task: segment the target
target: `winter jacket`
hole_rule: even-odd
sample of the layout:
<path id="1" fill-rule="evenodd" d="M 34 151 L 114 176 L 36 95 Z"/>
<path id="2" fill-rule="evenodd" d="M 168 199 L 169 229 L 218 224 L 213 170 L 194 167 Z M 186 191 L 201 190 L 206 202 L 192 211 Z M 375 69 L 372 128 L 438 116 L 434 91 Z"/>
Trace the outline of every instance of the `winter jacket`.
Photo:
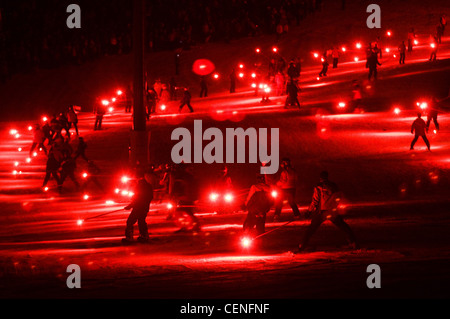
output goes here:
<path id="1" fill-rule="evenodd" d="M 312 212 L 317 211 L 336 211 L 342 195 L 337 185 L 330 181 L 325 181 L 320 183 L 314 188 L 314 192 L 311 204 L 308 210 Z"/>
<path id="2" fill-rule="evenodd" d="M 417 118 L 413 123 L 411 129 L 411 133 L 414 133 L 415 131 L 415 135 L 425 135 L 426 125 L 425 121 L 421 118 Z"/>
<path id="3" fill-rule="evenodd" d="M 134 196 L 132 201 L 131 204 L 126 207 L 128 208 L 132 208 L 137 210 L 148 211 L 150 207 L 150 204 L 153 199 L 153 189 L 151 185 L 144 179 L 140 179 L 137 183 L 137 184 L 134 190 Z"/>
<path id="4" fill-rule="evenodd" d="M 280 176 L 280 179 L 277 184 L 281 189 L 295 189 L 296 187 L 296 182 L 297 178 L 295 170 L 290 167 L 286 167 L 288 168 L 283 169 Z"/>

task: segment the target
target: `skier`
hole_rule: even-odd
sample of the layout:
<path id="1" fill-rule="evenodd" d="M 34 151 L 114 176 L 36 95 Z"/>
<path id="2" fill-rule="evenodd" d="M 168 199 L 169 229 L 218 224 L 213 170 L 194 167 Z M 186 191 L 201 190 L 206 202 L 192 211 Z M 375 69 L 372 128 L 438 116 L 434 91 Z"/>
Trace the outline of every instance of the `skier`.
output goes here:
<path id="1" fill-rule="evenodd" d="M 337 185 L 329 180 L 328 176 L 328 172 L 324 171 L 320 173 L 320 180 L 318 185 L 314 188 L 314 192 L 311 204 L 307 213 L 312 215 L 311 223 L 308 227 L 298 248 L 298 252 L 304 251 L 309 240 L 322 223 L 329 220 L 339 228 L 346 233 L 348 242 L 350 248 L 356 249 L 357 245 L 355 237 L 352 230 L 339 214 L 338 209 L 338 205 L 342 195 Z"/>
<path id="2" fill-rule="evenodd" d="M 179 113 L 181 113 L 182 109 L 186 104 L 189 109 L 192 114 L 194 111 L 190 103 L 191 99 L 191 93 L 190 93 L 188 88 L 185 88 L 184 91 L 184 95 L 179 108 Z"/>
<path id="3" fill-rule="evenodd" d="M 103 118 L 106 112 L 106 107 L 101 103 L 99 103 L 96 108 L 95 113 L 96 116 L 95 120 L 94 131 L 103 129 L 102 128 L 102 124 Z"/>
<path id="4" fill-rule="evenodd" d="M 377 78 L 377 66 L 381 66 L 383 64 L 379 63 L 376 53 L 372 53 L 369 58 L 368 57 L 367 64 L 369 69 L 369 73 L 368 78 L 370 82 L 371 79 L 373 75 L 374 80 L 378 79 Z"/>
<path id="5" fill-rule="evenodd" d="M 413 122 L 411 129 L 411 134 L 415 134 L 415 136 L 412 142 L 411 143 L 410 150 L 414 150 L 414 146 L 420 136 L 421 136 L 430 152 L 430 144 L 426 136 L 426 128 L 427 126 L 424 120 L 420 117 L 423 115 L 419 112 L 417 115 L 417 119 Z"/>
<path id="6" fill-rule="evenodd" d="M 251 186 L 249 193 L 245 202 L 245 206 L 248 211 L 248 213 L 243 225 L 243 229 L 245 233 L 253 233 L 256 226 L 256 236 L 263 234 L 265 231 L 265 227 L 266 215 L 270 210 L 273 204 L 272 196 L 271 198 L 270 193 L 270 186 L 265 183 L 265 177 L 262 175 L 258 175 L 257 179 L 257 183 Z"/>
<path id="7" fill-rule="evenodd" d="M 296 105 L 300 110 L 300 104 L 298 100 L 298 93 L 299 89 L 296 82 L 292 80 L 289 80 L 287 84 L 287 93 L 288 95 L 285 102 L 285 108 L 286 108 L 290 105 Z"/>
<path id="8" fill-rule="evenodd" d="M 434 36 L 431 45 L 432 51 L 431 49 L 431 54 L 429 60 L 430 61 L 436 61 L 437 54 L 438 48 L 438 40 L 437 36 Z"/>
<path id="9" fill-rule="evenodd" d="M 47 150 L 44 144 L 46 138 L 44 133 L 41 129 L 39 124 L 35 124 L 34 129 L 33 143 L 32 143 L 29 154 L 31 158 L 33 152 L 36 147 L 41 148 L 47 155 Z"/>
<path id="10" fill-rule="evenodd" d="M 434 123 L 436 131 L 439 131 L 439 124 L 437 120 L 438 115 L 439 103 L 442 102 L 435 97 L 433 97 L 433 100 L 428 112 L 427 116 L 426 129 L 427 134 L 432 120 Z"/>
<path id="11" fill-rule="evenodd" d="M 134 242 L 133 232 L 134 234 L 134 226 L 137 221 L 139 230 L 140 235 L 137 240 L 140 242 L 145 243 L 149 241 L 148 227 L 146 222 L 146 218 L 150 208 L 150 204 L 153 198 L 153 190 L 151 185 L 146 181 L 144 171 L 138 168 L 137 175 L 138 180 L 134 192 L 134 196 L 132 202 L 123 209 L 128 210 L 132 209 L 132 210 L 126 222 L 125 237 L 122 241 L 125 245 Z"/>
<path id="12" fill-rule="evenodd" d="M 68 108 L 67 114 L 68 124 L 69 131 L 72 126 L 75 128 L 76 133 L 77 137 L 79 134 L 78 125 L 78 118 L 73 106 L 74 105 L 70 105 Z"/>
<path id="13" fill-rule="evenodd" d="M 200 87 L 201 85 L 200 98 L 205 97 L 209 96 L 208 95 L 208 90 L 206 81 L 206 77 L 204 76 L 201 77 Z"/>
<path id="14" fill-rule="evenodd" d="M 339 55 L 339 51 L 337 47 L 334 47 L 332 52 L 333 64 L 333 68 L 337 68 L 338 64 Z"/>
<path id="15" fill-rule="evenodd" d="M 77 191 L 80 189 L 80 185 L 78 181 L 75 176 L 76 164 L 76 162 L 74 158 L 70 156 L 69 156 L 62 162 L 61 167 L 60 179 L 61 185 L 61 187 L 67 177 L 70 177 L 75 186 Z"/>
<path id="16" fill-rule="evenodd" d="M 405 42 L 403 40 L 402 42 L 398 47 L 399 55 L 399 64 L 405 64 L 406 48 Z"/>
<path id="17" fill-rule="evenodd" d="M 158 95 L 154 88 L 152 87 L 150 87 L 147 91 L 147 100 L 146 119 L 149 120 L 151 115 L 151 114 L 155 112 L 157 103 L 158 103 Z"/>
<path id="18" fill-rule="evenodd" d="M 74 158 L 75 160 L 79 157 L 81 156 L 86 162 L 89 162 L 88 158 L 86 157 L 85 153 L 87 146 L 86 142 L 84 141 L 83 137 L 79 137 L 79 140 L 77 148 L 74 154 Z"/>
<path id="19" fill-rule="evenodd" d="M 328 63 L 326 55 L 325 54 L 322 58 L 322 69 L 320 73 L 319 72 L 319 77 L 326 76 L 327 76 L 327 74 L 329 63 Z"/>
<path id="20" fill-rule="evenodd" d="M 188 170 L 186 164 L 182 163 L 173 169 L 170 180 L 169 191 L 170 197 L 174 199 L 177 203 L 176 213 L 180 214 L 184 213 L 188 215 L 191 220 L 188 226 L 182 225 L 177 232 L 189 231 L 198 232 L 201 230 L 199 220 L 194 214 L 194 206 L 195 202 L 198 198 L 198 191 L 196 181 L 193 175 Z"/>
<path id="21" fill-rule="evenodd" d="M 53 177 L 57 183 L 59 193 L 62 189 L 62 184 L 60 178 L 58 174 L 58 171 L 60 167 L 60 162 L 56 159 L 54 154 L 52 150 L 49 151 L 47 162 L 46 165 L 46 174 L 43 183 L 42 188 L 44 188 L 45 189 L 50 177 Z"/>
<path id="22" fill-rule="evenodd" d="M 293 212 L 295 217 L 300 217 L 300 213 L 296 202 L 295 201 L 296 185 L 297 179 L 297 175 L 294 169 L 292 168 L 290 159 L 284 158 L 281 163 L 281 169 L 280 178 L 277 183 L 277 187 L 281 188 L 281 196 L 277 200 L 274 216 L 274 220 L 276 220 L 280 217 L 283 204 L 283 200 L 287 200 Z"/>
<path id="23" fill-rule="evenodd" d="M 101 171 L 99 167 L 95 165 L 93 161 L 88 161 L 87 174 L 86 179 L 82 186 L 82 190 L 86 190 L 89 184 L 93 182 L 103 193 L 104 189 L 102 185 L 97 178 Z"/>

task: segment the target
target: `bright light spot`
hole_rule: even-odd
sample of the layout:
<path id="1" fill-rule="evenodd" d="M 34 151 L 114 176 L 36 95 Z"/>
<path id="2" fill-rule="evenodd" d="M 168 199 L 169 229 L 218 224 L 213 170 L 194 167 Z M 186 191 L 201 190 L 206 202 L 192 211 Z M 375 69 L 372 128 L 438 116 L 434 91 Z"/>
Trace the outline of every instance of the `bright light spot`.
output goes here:
<path id="1" fill-rule="evenodd" d="M 420 108 L 423 110 L 425 110 L 427 107 L 428 106 L 426 102 L 424 102 L 420 104 Z"/>
<path id="2" fill-rule="evenodd" d="M 260 53 L 261 50 L 258 48 L 256 49 L 256 53 Z"/>
<path id="3" fill-rule="evenodd" d="M 317 58 L 318 58 L 319 54 L 317 53 L 313 53 L 314 57 Z"/>
<path id="4" fill-rule="evenodd" d="M 115 192 L 117 195 L 120 191 L 120 189 L 116 188 L 115 191 Z"/>
<path id="5" fill-rule="evenodd" d="M 19 174 L 18 173 L 17 170 L 13 170 L 12 174 L 15 175 Z"/>
<path id="6" fill-rule="evenodd" d="M 270 87 L 266 87 L 265 89 L 264 87 L 264 91 L 267 93 L 270 93 L 271 92 L 271 88 Z"/>
<path id="7" fill-rule="evenodd" d="M 354 59 L 355 62 L 358 62 L 359 60 L 358 56 L 357 58 L 356 56 Z"/>
<path id="8" fill-rule="evenodd" d="M 107 205 L 114 205 L 115 203 L 115 202 L 111 200 L 108 200 L 104 203 Z"/>
<path id="9" fill-rule="evenodd" d="M 87 194 L 86 193 L 83 197 L 84 200 L 88 200 L 89 199 L 89 195 Z"/>
<path id="10" fill-rule="evenodd" d="M 394 53 L 393 57 L 396 58 L 396 55 Z"/>
<path id="11" fill-rule="evenodd" d="M 277 190 L 276 192 L 275 190 L 271 192 L 271 196 L 274 198 L 276 198 L 278 195 Z"/>
<path id="12" fill-rule="evenodd" d="M 121 179 L 122 183 L 126 183 L 130 180 L 127 176 L 123 176 Z"/>
<path id="13" fill-rule="evenodd" d="M 33 155 L 33 157 L 37 157 L 38 153 L 37 155 L 37 152 L 34 152 Z"/>
<path id="14" fill-rule="evenodd" d="M 341 50 L 344 52 L 346 52 L 346 48 L 344 47 L 343 46 Z"/>
<path id="15" fill-rule="evenodd" d="M 345 108 L 346 104 L 345 102 L 339 102 L 338 106 L 341 108 Z"/>
<path id="16" fill-rule="evenodd" d="M 400 108 L 396 107 L 394 110 L 394 112 L 396 115 L 400 114 L 401 111 Z"/>
<path id="17" fill-rule="evenodd" d="M 167 209 L 171 210 L 173 208 L 173 204 L 172 203 L 168 203 L 167 205 Z"/>
<path id="18" fill-rule="evenodd" d="M 128 196 L 131 197 L 135 196 L 134 195 L 134 193 L 132 192 L 128 192 Z"/>
<path id="19" fill-rule="evenodd" d="M 392 35 L 391 31 L 387 31 L 387 36 L 391 36 Z"/>
<path id="20" fill-rule="evenodd" d="M 116 102 L 116 98 L 112 98 L 112 101 L 113 103 Z"/>
<path id="21" fill-rule="evenodd" d="M 246 248 L 250 247 L 251 243 L 251 239 L 247 237 L 243 237 L 245 238 L 242 238 L 241 243 L 244 248 Z"/>
<path id="22" fill-rule="evenodd" d="M 437 134 L 437 130 L 433 130 L 433 133 L 436 134 Z"/>
<path id="23" fill-rule="evenodd" d="M 241 68 L 244 68 L 244 66 L 245 65 L 241 64 L 240 63 L 239 68 L 243 69 Z"/>
<path id="24" fill-rule="evenodd" d="M 276 53 L 278 50 L 275 46 L 272 50 L 274 50 L 272 51 Z"/>
<path id="25" fill-rule="evenodd" d="M 118 90 L 117 92 L 117 96 L 118 94 L 119 96 L 123 94 L 124 93 L 120 90 Z"/>
<path id="26" fill-rule="evenodd" d="M 211 201 L 216 201 L 218 199 L 219 195 L 216 193 L 211 193 L 209 197 Z"/>
<path id="27" fill-rule="evenodd" d="M 28 130 L 30 131 L 34 128 L 32 126 L 28 126 Z"/>
<path id="28" fill-rule="evenodd" d="M 214 74 L 214 78 L 217 79 L 219 78 L 219 74 L 215 73 L 217 74 Z"/>
<path id="29" fill-rule="evenodd" d="M 201 69 L 205 69 L 206 67 L 206 65 L 200 65 L 199 68 Z"/>
<path id="30" fill-rule="evenodd" d="M 435 48 L 436 44 L 435 46 L 435 43 L 431 43 L 430 46 L 433 48 Z"/>
<path id="31" fill-rule="evenodd" d="M 50 189 L 47 187 L 45 187 L 44 190 L 46 192 Z"/>
<path id="32" fill-rule="evenodd" d="M 360 49 L 362 47 L 361 43 L 357 42 L 359 43 L 356 43 L 356 48 Z"/>
<path id="33" fill-rule="evenodd" d="M 11 129 L 10 131 L 10 135 L 15 135 L 19 132 L 15 129 Z"/>
<path id="34" fill-rule="evenodd" d="M 417 45 L 418 45 L 418 40 L 414 40 L 414 44 Z"/>
<path id="35" fill-rule="evenodd" d="M 227 194 L 224 196 L 224 200 L 227 202 L 229 202 L 233 201 L 233 197 L 232 194 Z"/>
<path id="36" fill-rule="evenodd" d="M 320 77 L 317 77 L 318 82 L 320 79 Z"/>
<path id="37" fill-rule="evenodd" d="M 109 105 L 109 101 L 105 100 L 102 100 L 102 104 L 105 106 Z"/>
<path id="38" fill-rule="evenodd" d="M 256 78 L 256 73 L 252 73 L 251 76 L 252 78 Z"/>
<path id="39" fill-rule="evenodd" d="M 28 163 L 32 162 L 31 161 L 31 158 L 27 158 L 26 161 Z"/>
<path id="40" fill-rule="evenodd" d="M 256 88 L 258 86 L 254 83 L 250 86 L 252 86 L 252 88 Z"/>
<path id="41" fill-rule="evenodd" d="M 82 175 L 83 178 L 87 178 L 88 175 L 85 171 Z"/>
<path id="42" fill-rule="evenodd" d="M 43 116 L 42 119 L 43 122 L 47 122 L 48 120 L 49 119 L 45 116 Z"/>
<path id="43" fill-rule="evenodd" d="M 244 77 L 244 73 L 239 73 L 239 77 L 243 78 Z"/>
<path id="44" fill-rule="evenodd" d="M 20 134 L 16 134 L 15 137 L 16 138 L 20 138 Z"/>
<path id="45" fill-rule="evenodd" d="M 112 108 L 111 106 L 109 109 L 109 112 L 113 112 L 114 110 L 113 106 Z"/>
<path id="46" fill-rule="evenodd" d="M 80 226 L 83 224 L 83 220 L 79 219 L 77 222 L 77 225 Z"/>
<path id="47" fill-rule="evenodd" d="M 162 111 L 166 110 L 166 105 L 161 105 L 160 108 Z"/>
<path id="48" fill-rule="evenodd" d="M 321 62 L 324 62 L 325 61 L 324 58 L 321 58 Z"/>
<path id="49" fill-rule="evenodd" d="M 391 49 L 387 48 L 384 50 L 388 53 L 391 51 L 389 50 Z"/>
<path id="50" fill-rule="evenodd" d="M 124 196 L 128 195 L 128 191 L 124 190 L 120 193 Z"/>
<path id="51" fill-rule="evenodd" d="M 262 85 L 261 83 L 259 86 L 260 89 L 263 89 L 264 87 L 263 83 Z"/>
<path id="52" fill-rule="evenodd" d="M 22 150 L 21 146 L 20 148 L 19 146 L 18 151 L 21 152 Z"/>
<path id="53" fill-rule="evenodd" d="M 17 162 L 14 162 L 14 166 L 17 167 L 19 166 L 19 162 L 15 161 Z"/>

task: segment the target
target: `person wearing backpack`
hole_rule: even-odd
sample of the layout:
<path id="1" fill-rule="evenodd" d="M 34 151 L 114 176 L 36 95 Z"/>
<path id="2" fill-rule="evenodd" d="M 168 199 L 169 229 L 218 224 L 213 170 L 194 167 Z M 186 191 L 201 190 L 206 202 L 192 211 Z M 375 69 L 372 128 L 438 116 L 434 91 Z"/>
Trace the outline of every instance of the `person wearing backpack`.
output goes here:
<path id="1" fill-rule="evenodd" d="M 346 234 L 349 247 L 355 249 L 357 248 L 356 240 L 352 230 L 339 213 L 338 208 L 339 203 L 342 198 L 342 194 L 336 184 L 329 180 L 327 171 L 320 172 L 320 183 L 314 188 L 314 192 L 311 204 L 307 212 L 312 215 L 311 223 L 308 227 L 301 243 L 298 248 L 298 252 L 303 252 L 312 235 L 313 235 L 323 222 L 329 220 Z"/>
<path id="2" fill-rule="evenodd" d="M 248 211 L 248 213 L 243 225 L 244 232 L 249 233 L 253 233 L 256 227 L 256 236 L 263 234 L 265 231 L 265 227 L 266 215 L 270 210 L 273 204 L 273 201 L 270 194 L 270 186 L 266 184 L 264 175 L 258 175 L 257 179 L 257 183 L 251 186 L 249 193 L 245 202 L 245 206 Z"/>

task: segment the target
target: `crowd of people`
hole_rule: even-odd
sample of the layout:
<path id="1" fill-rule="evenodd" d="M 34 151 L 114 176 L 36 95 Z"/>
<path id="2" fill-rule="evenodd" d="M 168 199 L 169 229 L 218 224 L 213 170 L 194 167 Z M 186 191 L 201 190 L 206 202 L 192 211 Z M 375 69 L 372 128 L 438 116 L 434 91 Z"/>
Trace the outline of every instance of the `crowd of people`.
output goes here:
<path id="1" fill-rule="evenodd" d="M 68 2 L 55 0 L 46 1 L 45 5 L 36 0 L 8 1 L 0 3 L 0 81 L 6 81 L 14 74 L 28 72 L 41 68 L 55 68 L 62 65 L 73 64 L 78 65 L 104 56 L 130 53 L 132 48 L 132 1 L 105 0 L 93 1 L 82 0 L 78 1 L 82 13 L 82 22 L 81 29 L 68 29 L 66 25 Z M 321 0 L 256 0 L 240 1 L 217 0 L 213 1 L 175 0 L 146 1 L 145 28 L 145 48 L 149 51 L 174 50 L 178 48 L 188 49 L 191 45 L 213 41 L 229 41 L 235 38 L 271 33 L 281 35 L 289 31 L 289 25 L 297 24 L 307 15 L 321 8 Z"/>
<path id="2" fill-rule="evenodd" d="M 100 172 L 98 166 L 86 156 L 87 142 L 80 136 L 78 128 L 78 117 L 71 104 L 66 111 L 55 114 L 52 119 L 48 120 L 42 125 L 38 123 L 33 126 L 33 141 L 29 151 L 29 158 L 35 157 L 39 154 L 36 150 L 42 151 L 47 157 L 44 180 L 42 185 L 43 191 L 48 191 L 48 183 L 52 177 L 56 183 L 57 191 L 61 193 L 63 189 L 63 185 L 67 178 L 70 178 L 76 191 L 82 191 L 86 189 L 90 183 L 94 183 L 103 193 L 103 187 L 97 178 Z M 81 159 L 85 161 L 87 166 L 85 175 L 81 183 L 77 169 L 77 159 Z M 71 132 L 72 127 L 76 132 Z M 72 136 L 76 136 L 75 140 Z"/>

